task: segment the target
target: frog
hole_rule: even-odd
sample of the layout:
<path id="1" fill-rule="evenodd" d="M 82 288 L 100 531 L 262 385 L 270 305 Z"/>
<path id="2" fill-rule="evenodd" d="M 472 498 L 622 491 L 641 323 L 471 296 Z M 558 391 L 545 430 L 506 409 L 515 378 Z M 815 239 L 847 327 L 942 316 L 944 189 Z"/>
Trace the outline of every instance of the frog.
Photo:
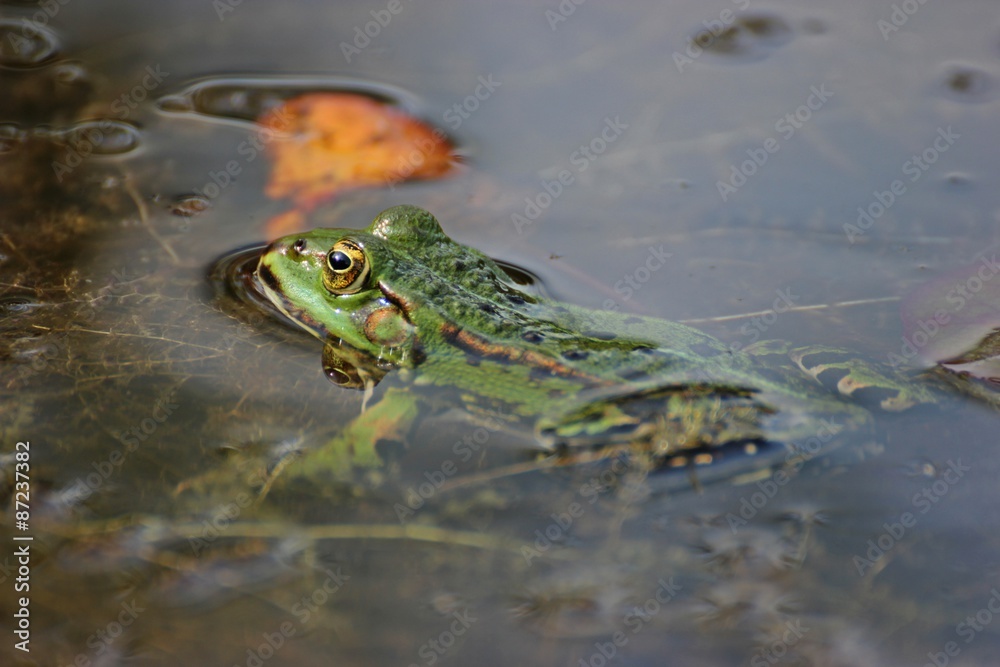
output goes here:
<path id="1" fill-rule="evenodd" d="M 708 466 L 723 460 L 746 460 L 765 450 L 786 454 L 801 453 L 805 442 L 826 442 L 849 433 L 871 433 L 874 409 L 896 411 L 939 401 L 936 392 L 892 368 L 865 361 L 843 349 L 764 340 L 742 349 L 685 324 L 648 316 L 594 309 L 556 300 L 524 288 L 499 263 L 481 251 L 451 239 L 430 211 L 402 204 L 380 212 L 366 228 L 320 228 L 276 239 L 261 253 L 254 277 L 258 287 L 280 315 L 324 342 L 322 369 L 334 384 L 364 392 L 362 412 L 327 443 L 308 454 L 306 468 L 338 476 L 384 463 L 375 443 L 386 436 L 402 440 L 432 405 L 457 407 L 472 420 L 491 418 L 523 432 L 534 459 L 565 464 L 627 456 L 653 471 Z M 372 401 L 374 389 L 386 376 L 394 384 Z"/>

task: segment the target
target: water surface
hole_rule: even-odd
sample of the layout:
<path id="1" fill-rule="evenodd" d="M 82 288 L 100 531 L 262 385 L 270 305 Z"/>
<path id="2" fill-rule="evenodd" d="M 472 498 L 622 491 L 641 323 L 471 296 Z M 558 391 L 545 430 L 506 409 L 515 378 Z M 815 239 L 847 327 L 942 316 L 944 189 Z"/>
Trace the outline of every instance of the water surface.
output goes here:
<path id="1" fill-rule="evenodd" d="M 265 240 L 265 221 L 287 207 L 264 197 L 267 157 L 247 148 L 253 111 L 290 91 L 352 88 L 384 96 L 450 134 L 465 155 L 465 171 L 450 180 L 352 192 L 315 212 L 315 225 L 364 226 L 379 210 L 405 202 L 432 209 L 450 235 L 538 274 L 551 294 L 572 302 L 690 321 L 730 343 L 774 337 L 844 346 L 881 361 L 901 349 L 900 299 L 918 286 L 995 252 L 1000 168 L 996 155 L 1000 27 L 991 3 L 753 2 L 602 4 L 513 3 L 497 9 L 459 3 L 326 3 L 66 3 L 42 26 L 32 3 L 4 2 L 0 38 L 0 265 L 2 296 L 3 455 L 12 458 L 16 441 L 31 441 L 31 654 L 16 651 L 8 633 L 0 651 L 7 663 L 48 665 L 603 664 L 992 664 L 997 642 L 996 414 L 971 401 L 880 418 L 880 437 L 820 456 L 780 487 L 770 477 L 665 491 L 627 473 L 604 478 L 589 470 L 503 480 L 415 501 L 450 461 L 465 473 L 505 461 L 520 444 L 502 434 L 446 416 L 418 430 L 401 466 L 380 483 L 287 490 L 254 507 L 249 494 L 261 462 L 322 441 L 360 411 L 361 394 L 335 387 L 321 375 L 319 343 L 235 306 L 207 277 L 216 257 Z M 14 545 L 1 557 L 5 627 L 16 609 Z M 642 271 L 653 247 L 673 256 L 657 271 Z M 776 298 L 815 308 L 773 315 Z M 4 534 L 15 534 L 12 506 L 5 511 Z"/>

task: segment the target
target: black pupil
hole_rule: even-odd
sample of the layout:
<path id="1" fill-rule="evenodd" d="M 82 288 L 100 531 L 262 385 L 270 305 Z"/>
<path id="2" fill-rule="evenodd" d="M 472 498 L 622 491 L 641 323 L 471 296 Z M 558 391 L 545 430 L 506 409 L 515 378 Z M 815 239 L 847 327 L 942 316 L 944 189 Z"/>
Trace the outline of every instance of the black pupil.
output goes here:
<path id="1" fill-rule="evenodd" d="M 330 255 L 329 262 L 331 268 L 336 271 L 343 271 L 351 267 L 352 261 L 350 257 L 341 251 L 335 251 Z"/>

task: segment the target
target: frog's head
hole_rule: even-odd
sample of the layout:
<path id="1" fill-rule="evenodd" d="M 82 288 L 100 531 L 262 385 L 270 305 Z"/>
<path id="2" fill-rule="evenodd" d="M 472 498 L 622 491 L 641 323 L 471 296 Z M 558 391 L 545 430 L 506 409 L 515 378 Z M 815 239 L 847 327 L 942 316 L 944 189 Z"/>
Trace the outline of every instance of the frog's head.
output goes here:
<path id="1" fill-rule="evenodd" d="M 317 229 L 280 238 L 271 244 L 260 257 L 256 275 L 260 285 L 272 303 L 294 321 L 321 339 L 337 339 L 353 348 L 395 363 L 413 362 L 420 321 L 426 327 L 452 303 L 466 309 L 471 300 L 495 298 L 498 288 L 491 283 L 507 283 L 506 275 L 485 255 L 449 239 L 431 213 L 412 206 L 396 206 L 380 213 L 367 229 Z"/>

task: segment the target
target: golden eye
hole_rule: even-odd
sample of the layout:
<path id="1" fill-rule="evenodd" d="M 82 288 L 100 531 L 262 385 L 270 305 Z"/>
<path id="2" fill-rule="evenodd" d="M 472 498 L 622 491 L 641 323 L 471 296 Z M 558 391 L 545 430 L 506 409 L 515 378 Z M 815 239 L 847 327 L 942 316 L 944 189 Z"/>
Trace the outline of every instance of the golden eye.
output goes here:
<path id="1" fill-rule="evenodd" d="M 370 270 L 366 257 L 361 247 L 352 241 L 343 240 L 336 243 L 326 256 L 326 262 L 323 273 L 324 286 L 331 292 L 337 294 L 352 294 L 358 292 L 362 288 Z"/>

